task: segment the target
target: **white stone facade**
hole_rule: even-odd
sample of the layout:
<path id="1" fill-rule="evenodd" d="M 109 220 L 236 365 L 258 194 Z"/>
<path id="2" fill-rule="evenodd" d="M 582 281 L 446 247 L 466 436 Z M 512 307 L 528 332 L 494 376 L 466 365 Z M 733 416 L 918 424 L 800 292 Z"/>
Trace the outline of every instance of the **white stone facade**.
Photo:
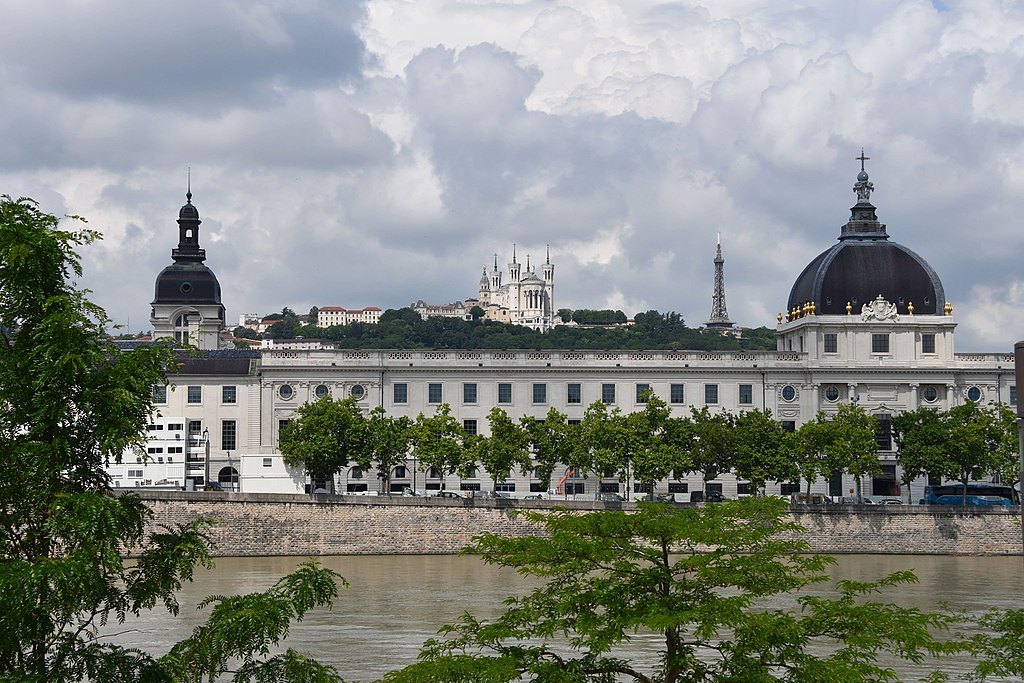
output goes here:
<path id="1" fill-rule="evenodd" d="M 541 268 L 540 276 L 530 265 L 528 256 L 525 271 L 513 252 L 512 260 L 508 265 L 509 282 L 503 284 L 503 274 L 498 269 L 496 256 L 493 270 L 488 273 L 486 265 L 480 281 L 478 295 L 479 306 L 484 310 L 486 318 L 523 326 L 542 331 L 548 330 L 556 324 L 554 301 L 554 267 L 549 256 Z"/>

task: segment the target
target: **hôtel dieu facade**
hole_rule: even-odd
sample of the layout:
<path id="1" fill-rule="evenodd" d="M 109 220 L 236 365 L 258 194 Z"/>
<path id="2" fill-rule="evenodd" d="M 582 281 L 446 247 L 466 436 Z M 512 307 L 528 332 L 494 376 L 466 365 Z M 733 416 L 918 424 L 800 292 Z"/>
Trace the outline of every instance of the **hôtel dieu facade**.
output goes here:
<path id="1" fill-rule="evenodd" d="M 188 360 L 166 389 L 158 388 L 159 414 L 151 426 L 148 457 L 126 456 L 124 465 L 110 467 L 115 486 L 200 486 L 207 479 L 247 491 L 302 491 L 302 474 L 285 471 L 278 448 L 279 431 L 304 403 L 326 395 L 336 398 L 355 396 L 366 411 L 381 405 L 392 415 L 431 414 L 444 402 L 468 432 L 487 433 L 487 413 L 496 405 L 513 417 L 543 417 L 552 407 L 578 421 L 593 401 L 604 401 L 626 412 L 640 409 L 648 389 L 683 416 L 693 407 L 734 412 L 766 408 L 790 430 L 851 400 L 878 417 L 882 427 L 878 455 L 886 475 L 866 484 L 865 495 L 897 495 L 898 465 L 884 426 L 892 415 L 924 405 L 944 409 L 970 401 L 1016 404 L 1013 353 L 954 353 L 955 316 L 937 274 L 919 255 L 890 239 L 869 198 L 873 188 L 862 162 L 854 189 L 858 199 L 835 244 L 814 258 L 796 279 L 778 324 L 776 351 L 400 350 L 271 349 L 262 351 L 216 350 L 225 319 L 219 284 L 198 244 L 199 216 L 190 198 L 179 214 L 179 246 L 171 252 L 175 262 L 158 275 L 151 322 L 156 336 L 188 339 L 207 350 L 206 357 Z M 392 491 L 407 487 L 429 492 L 442 484 L 411 460 L 391 473 Z M 585 495 L 605 491 L 634 494 L 637 482 L 600 479 L 593 475 L 569 480 L 569 489 Z M 353 469 L 340 473 L 333 485 L 338 493 L 378 490 L 376 473 Z M 502 487 L 515 497 L 548 490 L 536 477 L 516 472 Z M 699 473 L 684 479 L 657 482 L 653 492 L 684 494 L 702 487 Z M 446 489 L 491 489 L 486 471 L 471 479 L 447 478 Z M 851 478 L 815 482 L 811 491 L 833 495 L 849 494 Z M 745 484 L 726 474 L 710 483 L 728 497 L 747 492 Z M 721 252 L 716 259 L 716 321 L 727 319 L 717 305 L 721 282 Z M 769 484 L 769 493 L 792 492 L 794 485 Z M 910 492 L 916 501 L 925 482 L 921 480 Z M 554 472 L 556 481 L 567 471 L 564 466 Z"/>

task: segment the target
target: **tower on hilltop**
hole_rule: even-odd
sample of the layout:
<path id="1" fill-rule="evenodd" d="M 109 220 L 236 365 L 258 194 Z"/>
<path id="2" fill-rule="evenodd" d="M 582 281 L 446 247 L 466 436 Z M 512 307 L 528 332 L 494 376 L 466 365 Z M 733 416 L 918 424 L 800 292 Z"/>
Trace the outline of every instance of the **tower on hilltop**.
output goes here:
<path id="1" fill-rule="evenodd" d="M 726 307 L 724 279 L 724 260 L 721 249 L 721 241 L 719 232 L 715 260 L 714 289 L 711 315 L 706 324 L 707 329 L 730 329 L 735 325 L 729 318 Z"/>

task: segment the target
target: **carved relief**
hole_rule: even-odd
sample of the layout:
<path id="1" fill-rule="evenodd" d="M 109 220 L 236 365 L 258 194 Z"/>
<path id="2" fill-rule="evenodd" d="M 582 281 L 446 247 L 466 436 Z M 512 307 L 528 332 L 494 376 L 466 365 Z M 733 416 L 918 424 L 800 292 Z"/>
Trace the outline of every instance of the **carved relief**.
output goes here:
<path id="1" fill-rule="evenodd" d="M 876 299 L 863 305 L 861 313 L 861 321 L 868 321 L 875 320 L 884 321 L 889 320 L 898 322 L 899 318 L 896 305 L 889 302 L 880 294 Z"/>

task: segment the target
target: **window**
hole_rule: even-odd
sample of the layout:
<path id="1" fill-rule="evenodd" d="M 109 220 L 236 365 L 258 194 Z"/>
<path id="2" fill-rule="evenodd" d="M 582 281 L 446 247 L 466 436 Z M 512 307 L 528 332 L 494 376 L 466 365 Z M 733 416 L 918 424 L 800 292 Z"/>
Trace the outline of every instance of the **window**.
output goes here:
<path id="1" fill-rule="evenodd" d="M 140 469 L 127 469 L 127 478 L 141 478 L 145 475 L 143 473 L 144 471 Z"/>
<path id="2" fill-rule="evenodd" d="M 618 493 L 620 488 L 618 483 L 612 482 L 601 482 L 600 484 L 599 491 L 602 493 Z"/>
<path id="3" fill-rule="evenodd" d="M 1018 401 L 1017 392 L 1017 387 L 1014 385 L 1009 387 L 1009 406 L 1016 406 Z"/>
<path id="4" fill-rule="evenodd" d="M 737 482 L 737 495 L 750 495 L 750 482 Z"/>
<path id="5" fill-rule="evenodd" d="M 547 402 L 546 384 L 536 383 L 533 386 L 533 404 L 546 404 Z"/>
<path id="6" fill-rule="evenodd" d="M 636 386 L 636 403 L 640 404 L 644 404 L 648 402 L 648 395 L 651 391 L 649 383 L 638 383 Z"/>
<path id="7" fill-rule="evenodd" d="M 796 422 L 791 420 L 782 420 L 781 424 L 783 431 L 790 433 L 794 433 L 796 430 Z"/>
<path id="8" fill-rule="evenodd" d="M 168 423 L 167 428 L 168 431 L 180 431 L 184 429 L 184 425 L 181 423 Z"/>
<path id="9" fill-rule="evenodd" d="M 787 385 L 783 387 L 781 394 L 784 401 L 793 401 L 796 396 L 796 391 L 793 386 Z"/>
<path id="10" fill-rule="evenodd" d="M 498 482 L 495 486 L 495 491 L 500 492 L 515 492 L 516 488 L 515 483 L 507 482 Z"/>
<path id="11" fill-rule="evenodd" d="M 393 385 L 393 403 L 398 404 L 408 404 L 408 387 L 406 383 L 397 383 Z"/>
<path id="12" fill-rule="evenodd" d="M 748 405 L 753 403 L 753 389 L 751 384 L 740 384 L 739 387 L 739 397 L 738 395 L 739 404 L 744 405 Z"/>
<path id="13" fill-rule="evenodd" d="M 464 419 L 463 422 L 463 428 L 467 435 L 468 436 L 474 436 L 478 434 L 477 419 Z"/>
<path id="14" fill-rule="evenodd" d="M 981 397 L 982 393 L 980 389 L 975 386 L 971 386 L 967 391 L 967 397 L 969 401 L 975 402 L 979 401 Z"/>
<path id="15" fill-rule="evenodd" d="M 236 420 L 223 420 L 222 423 L 221 434 L 222 440 L 221 449 L 227 451 L 232 450 L 236 450 Z"/>
<path id="16" fill-rule="evenodd" d="M 922 354 L 935 354 L 935 334 L 931 333 L 924 333 L 921 337 L 921 350 Z"/>
<path id="17" fill-rule="evenodd" d="M 329 392 L 329 388 L 324 384 L 320 384 L 315 387 L 314 392 L 315 398 L 320 399 L 328 396 Z"/>
<path id="18" fill-rule="evenodd" d="M 147 453 L 150 454 L 161 454 L 164 452 L 162 447 L 148 447 L 147 449 Z"/>
<path id="19" fill-rule="evenodd" d="M 222 386 L 222 403 L 227 404 L 235 404 L 237 401 L 237 393 L 236 386 L 230 385 Z"/>
<path id="20" fill-rule="evenodd" d="M 272 467 L 272 458 L 268 457 L 263 457 L 262 462 L 264 468 L 268 468 Z"/>
<path id="21" fill-rule="evenodd" d="M 872 333 L 872 353 L 889 353 L 889 335 L 886 333 Z"/>
<path id="22" fill-rule="evenodd" d="M 567 425 L 570 426 L 578 426 L 582 423 L 580 419 L 567 419 Z"/>
<path id="23" fill-rule="evenodd" d="M 428 403 L 435 404 L 440 404 L 442 401 L 442 384 L 438 383 L 428 383 Z"/>
<path id="24" fill-rule="evenodd" d="M 153 387 L 153 399 L 155 403 L 162 404 L 167 402 L 167 385 L 158 385 Z"/>
<path id="25" fill-rule="evenodd" d="M 183 452 L 183 447 L 178 446 L 180 447 L 168 447 L 166 451 L 170 454 L 182 454 Z"/>
<path id="26" fill-rule="evenodd" d="M 404 479 L 408 477 L 407 470 L 406 466 L 396 466 L 393 471 L 392 478 L 397 479 Z"/>
<path id="27" fill-rule="evenodd" d="M 359 466 L 350 468 L 349 477 L 351 479 L 363 479 L 364 475 L 363 471 Z"/>
<path id="28" fill-rule="evenodd" d="M 670 403 L 675 404 L 680 404 L 684 403 L 684 384 L 671 384 L 670 389 Z"/>
<path id="29" fill-rule="evenodd" d="M 191 385 L 187 387 L 187 404 L 198 404 L 202 402 L 202 387 L 200 386 Z"/>
<path id="30" fill-rule="evenodd" d="M 824 333 L 823 338 L 823 351 L 827 354 L 833 354 L 838 353 L 837 333 Z"/>
<path id="31" fill-rule="evenodd" d="M 478 400 L 477 384 L 473 383 L 463 383 L 463 403 L 468 404 L 476 404 Z"/>
<path id="32" fill-rule="evenodd" d="M 290 400 L 294 395 L 294 390 L 291 385 L 285 384 L 280 387 L 278 391 L 279 395 L 282 400 Z"/>
<path id="33" fill-rule="evenodd" d="M 938 398 L 939 392 L 934 386 L 925 386 L 922 391 L 922 396 L 927 403 L 934 403 Z M 1014 396 L 1015 392 L 1012 390 L 1016 388 L 1011 387 L 1011 404 L 1013 404 Z"/>
<path id="34" fill-rule="evenodd" d="M 891 415 L 887 414 L 880 414 L 876 416 L 877 427 L 875 437 L 878 450 L 888 451 L 892 449 L 892 430 Z"/>
<path id="35" fill-rule="evenodd" d="M 668 491 L 670 494 L 683 493 L 688 493 L 688 482 L 668 482 Z"/>
<path id="36" fill-rule="evenodd" d="M 362 384 L 356 384 L 351 387 L 350 391 L 350 395 L 357 400 L 360 400 L 365 397 L 366 391 Z"/>
<path id="37" fill-rule="evenodd" d="M 610 383 L 602 384 L 602 403 L 611 404 L 615 403 L 615 385 Z"/>
<path id="38" fill-rule="evenodd" d="M 652 494 L 652 484 L 649 482 L 640 483 L 642 482 L 634 482 L 633 493 Z"/>
<path id="39" fill-rule="evenodd" d="M 832 386 L 828 386 L 825 391 L 825 397 L 828 401 L 833 402 L 837 401 L 840 395 L 840 391 L 838 387 Z"/>
<path id="40" fill-rule="evenodd" d="M 512 383 L 498 383 L 498 404 L 508 404 L 512 403 Z"/>
<path id="41" fill-rule="evenodd" d="M 782 483 L 780 489 L 781 495 L 785 495 L 800 494 L 800 483 Z"/>
<path id="42" fill-rule="evenodd" d="M 290 419 L 279 419 L 278 430 L 279 439 L 281 433 L 288 427 L 290 423 Z"/>
<path id="43" fill-rule="evenodd" d="M 575 383 L 571 383 L 567 385 L 567 404 L 582 404 L 582 399 L 581 384 Z"/>
<path id="44" fill-rule="evenodd" d="M 199 420 L 188 420 L 188 431 L 191 436 L 198 438 L 203 431 L 202 422 Z"/>
<path id="45" fill-rule="evenodd" d="M 718 391 L 718 384 L 707 384 L 704 386 L 705 392 L 705 404 L 712 405 L 717 404 L 719 400 Z"/>

